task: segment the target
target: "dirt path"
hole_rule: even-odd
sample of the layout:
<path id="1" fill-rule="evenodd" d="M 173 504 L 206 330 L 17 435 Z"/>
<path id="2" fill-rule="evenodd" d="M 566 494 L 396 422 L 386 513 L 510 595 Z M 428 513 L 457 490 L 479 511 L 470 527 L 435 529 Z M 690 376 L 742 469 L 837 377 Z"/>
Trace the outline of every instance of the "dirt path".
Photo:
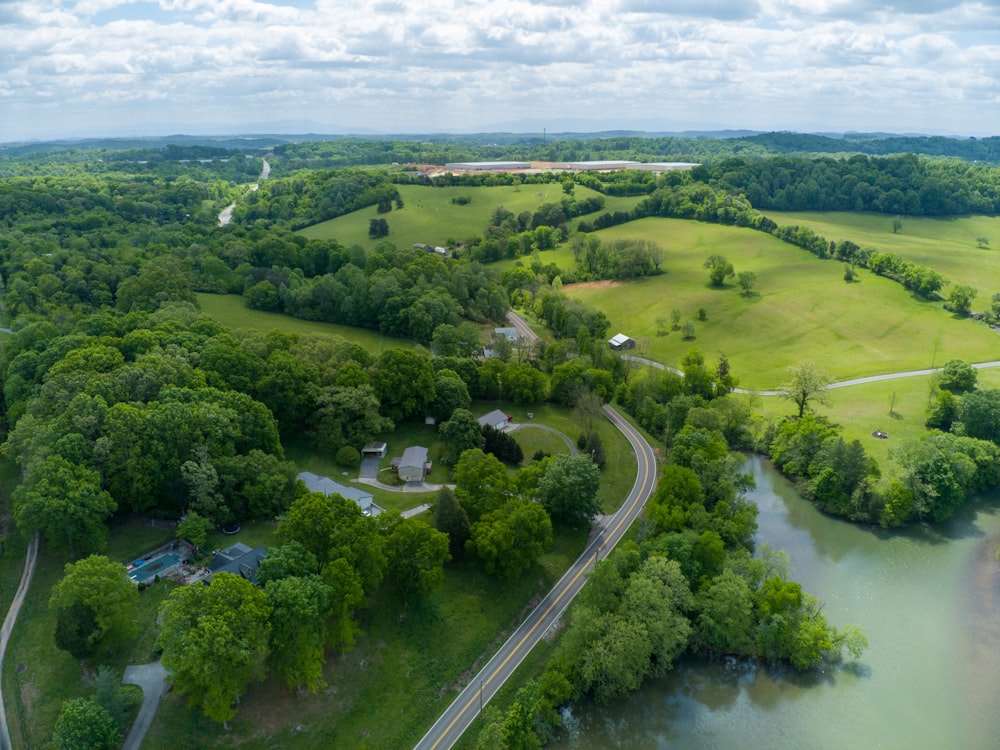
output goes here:
<path id="1" fill-rule="evenodd" d="M 32 579 L 36 567 L 39 538 L 37 532 L 30 541 L 27 549 L 25 566 L 19 586 L 0 630 L 0 675 L 2 675 L 3 665 L 6 649 L 13 629 Z M 12 747 L 2 692 L 0 689 L 0 750 L 10 750 Z"/>

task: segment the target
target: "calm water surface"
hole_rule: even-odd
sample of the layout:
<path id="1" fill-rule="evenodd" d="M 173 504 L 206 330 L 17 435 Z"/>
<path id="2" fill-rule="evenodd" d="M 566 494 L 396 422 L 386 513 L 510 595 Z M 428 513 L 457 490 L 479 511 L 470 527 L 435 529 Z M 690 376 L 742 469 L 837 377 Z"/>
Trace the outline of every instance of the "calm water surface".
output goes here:
<path id="1" fill-rule="evenodd" d="M 569 734 L 551 747 L 590 750 L 609 748 L 741 748 L 834 749 L 881 748 L 978 750 L 1000 747 L 1000 563 L 993 557 L 1000 538 L 1000 515 L 995 498 L 942 528 L 897 534 L 872 532 L 823 516 L 765 462 L 755 457 L 747 465 L 758 485 L 750 497 L 760 508 L 758 542 L 788 551 L 793 563 L 792 577 L 826 604 L 824 611 L 831 624 L 860 624 L 871 645 L 858 663 L 805 676 L 735 660 L 716 663 L 689 659 L 666 678 L 650 682 L 630 698 L 606 706 L 582 705 L 572 711 Z"/>

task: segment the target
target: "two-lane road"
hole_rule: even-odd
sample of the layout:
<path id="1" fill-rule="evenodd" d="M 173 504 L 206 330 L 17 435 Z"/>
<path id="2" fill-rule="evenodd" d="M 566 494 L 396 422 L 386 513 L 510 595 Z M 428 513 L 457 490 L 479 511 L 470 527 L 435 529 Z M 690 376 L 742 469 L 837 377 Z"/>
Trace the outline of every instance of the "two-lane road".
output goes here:
<path id="1" fill-rule="evenodd" d="M 583 586 L 597 559 L 602 559 L 619 541 L 642 510 L 646 501 L 655 488 L 657 479 L 655 454 L 652 448 L 639 432 L 610 406 L 605 406 L 604 410 L 610 420 L 628 439 L 637 457 L 638 468 L 635 483 L 624 504 L 603 526 L 601 531 L 554 587 L 508 640 L 459 695 L 416 746 L 416 750 L 442 750 L 453 746 L 487 703 L 492 698 L 541 638 L 555 626 L 565 609 Z"/>

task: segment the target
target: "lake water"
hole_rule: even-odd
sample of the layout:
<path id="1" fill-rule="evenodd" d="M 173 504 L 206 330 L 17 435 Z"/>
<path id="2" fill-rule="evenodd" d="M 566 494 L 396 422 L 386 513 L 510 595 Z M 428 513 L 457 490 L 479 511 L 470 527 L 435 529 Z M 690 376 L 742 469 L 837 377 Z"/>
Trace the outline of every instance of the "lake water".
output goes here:
<path id="1" fill-rule="evenodd" d="M 583 750 L 614 748 L 758 748 L 817 749 L 900 748 L 919 750 L 1000 748 L 1000 564 L 994 554 L 1000 539 L 1000 515 L 994 498 L 940 528 L 891 533 L 863 529 L 822 515 L 762 459 L 754 458 L 747 465 L 758 485 L 750 497 L 760 507 L 758 541 L 789 552 L 793 565 L 791 577 L 824 602 L 827 619 L 834 625 L 859 624 L 869 639 L 869 648 L 857 663 L 806 675 L 735 660 L 715 662 L 687 659 L 665 678 L 648 682 L 641 691 L 612 705 L 577 705 L 568 718 L 568 734 L 550 747 Z"/>

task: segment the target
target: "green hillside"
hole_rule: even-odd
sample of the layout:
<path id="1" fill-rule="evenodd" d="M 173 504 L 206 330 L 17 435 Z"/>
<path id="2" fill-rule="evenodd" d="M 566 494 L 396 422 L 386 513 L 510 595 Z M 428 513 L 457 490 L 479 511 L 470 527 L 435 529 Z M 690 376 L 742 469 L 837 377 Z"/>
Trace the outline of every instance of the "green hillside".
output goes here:
<path id="1" fill-rule="evenodd" d="M 955 319 L 937 302 L 922 301 L 891 280 L 861 271 L 855 284 L 845 283 L 841 263 L 820 259 L 765 234 L 745 229 L 680 220 L 644 219 L 599 232 L 602 239 L 641 238 L 657 241 L 664 250 L 664 275 L 626 283 L 603 282 L 566 286 L 567 293 L 604 311 L 611 322 L 612 333 L 619 331 L 648 342 L 648 357 L 675 365 L 691 347 L 699 347 L 711 361 L 724 351 L 745 386 L 760 389 L 776 388 L 786 377 L 789 365 L 812 359 L 838 379 L 929 367 L 955 357 L 973 361 L 1000 359 L 1000 336 L 981 323 Z M 753 296 L 743 296 L 731 279 L 723 289 L 710 287 L 703 262 L 711 254 L 722 254 L 734 265 L 736 272 L 753 271 L 758 277 Z M 682 321 L 695 320 L 695 340 L 683 340 L 680 331 L 657 337 L 657 317 L 668 318 L 674 306 L 682 311 Z M 697 321 L 698 309 L 705 308 L 707 321 Z"/>

